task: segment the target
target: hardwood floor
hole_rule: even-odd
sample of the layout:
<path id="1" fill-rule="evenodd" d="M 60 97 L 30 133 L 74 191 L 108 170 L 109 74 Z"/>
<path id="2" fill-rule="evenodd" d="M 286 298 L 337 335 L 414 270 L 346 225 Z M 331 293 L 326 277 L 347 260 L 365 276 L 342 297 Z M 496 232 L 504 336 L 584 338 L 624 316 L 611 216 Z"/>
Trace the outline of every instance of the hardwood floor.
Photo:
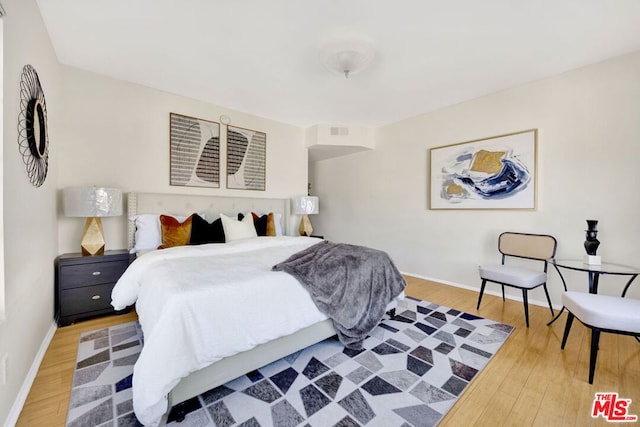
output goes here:
<path id="1" fill-rule="evenodd" d="M 633 399 L 628 412 L 640 416 L 640 344 L 632 337 L 607 334 L 602 334 L 594 384 L 588 385 L 589 336 L 588 329 L 578 322 L 574 323 L 565 351 L 559 350 L 566 314 L 550 327 L 545 326 L 550 319 L 548 308 L 530 305 L 530 329 L 525 326 L 522 303 L 485 295 L 480 311 L 475 309 L 478 293 L 407 276 L 407 294 L 419 298 L 509 324 L 516 328 L 505 344 L 473 382 L 442 421 L 440 426 L 496 426 L 500 425 L 525 426 L 592 426 L 609 425 L 603 418 L 592 419 L 590 415 L 595 392 L 617 392 L 621 398 Z M 57 330 L 43 361 L 18 421 L 17 426 L 63 426 L 65 422 L 79 333 L 134 320 L 135 312 L 126 315 L 105 317 L 83 322 Z"/>
<path id="2" fill-rule="evenodd" d="M 573 325 L 565 350 L 559 350 L 566 318 L 566 313 L 550 327 L 545 326 L 551 317 L 548 308 L 530 305 L 530 327 L 526 329 L 522 302 L 507 300 L 504 304 L 500 297 L 484 296 L 480 310 L 476 310 L 478 293 L 407 277 L 407 294 L 515 326 L 515 330 L 485 369 L 472 382 L 456 404 L 441 422 L 440 426 L 496 426 L 500 425 L 519 426 L 591 426 L 610 425 L 603 418 L 591 419 L 591 410 L 595 392 L 617 392 L 621 398 L 632 399 L 630 414 L 640 415 L 640 344 L 633 337 L 608 334 L 601 335 L 594 385 L 588 385 L 588 370 L 590 337 L 589 330 L 576 320 Z"/>
<path id="3" fill-rule="evenodd" d="M 58 328 L 47 350 L 19 418 L 16 426 L 31 427 L 53 427 L 65 425 L 79 337 L 81 333 L 132 321 L 138 319 L 134 311 L 126 314 L 109 316 L 85 321 L 69 326 Z"/>

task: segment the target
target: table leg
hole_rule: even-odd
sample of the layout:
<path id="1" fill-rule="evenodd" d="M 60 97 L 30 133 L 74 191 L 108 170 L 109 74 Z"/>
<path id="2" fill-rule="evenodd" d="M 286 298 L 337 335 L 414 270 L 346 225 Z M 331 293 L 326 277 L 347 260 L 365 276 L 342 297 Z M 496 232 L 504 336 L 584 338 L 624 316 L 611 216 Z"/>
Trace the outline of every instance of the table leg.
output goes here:
<path id="1" fill-rule="evenodd" d="M 625 286 L 621 295 L 623 297 L 627 296 L 626 295 L 626 293 L 631 284 L 635 279 L 638 275 L 636 273 L 634 276 L 633 274 Z M 637 337 L 633 337 L 639 342 L 640 342 L 640 338 L 636 336 Z"/>
<path id="2" fill-rule="evenodd" d="M 591 270 L 588 274 L 589 278 L 589 293 L 596 294 L 597 294 L 598 290 L 598 285 L 600 272 L 591 272 Z"/>
<path id="3" fill-rule="evenodd" d="M 559 312 L 551 321 L 547 323 L 547 326 L 551 326 L 561 315 L 565 309 L 564 305 Z"/>
<path id="4" fill-rule="evenodd" d="M 634 280 L 638 275 L 636 273 L 634 276 L 633 274 L 627 283 L 624 288 L 621 296 L 624 297 L 626 296 L 626 293 L 629 287 Z"/>
<path id="5" fill-rule="evenodd" d="M 565 292 L 568 290 L 566 284 L 566 282 L 561 272 L 557 266 L 558 265 L 553 264 L 555 269 L 559 275 L 563 284 L 563 285 Z"/>
<path id="6" fill-rule="evenodd" d="M 557 266 L 558 265 L 553 264 L 555 269 L 559 275 L 563 284 L 563 286 L 566 293 L 567 290 L 566 281 Z M 562 314 L 565 309 L 564 305 L 559 312 L 551 321 L 547 323 L 547 327 L 553 324 Z"/>

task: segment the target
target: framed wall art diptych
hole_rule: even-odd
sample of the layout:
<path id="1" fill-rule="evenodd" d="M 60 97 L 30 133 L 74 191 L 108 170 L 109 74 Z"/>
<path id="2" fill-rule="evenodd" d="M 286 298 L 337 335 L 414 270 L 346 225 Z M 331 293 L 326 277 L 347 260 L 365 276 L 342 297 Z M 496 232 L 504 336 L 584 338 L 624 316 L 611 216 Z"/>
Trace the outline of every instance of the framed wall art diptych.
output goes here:
<path id="1" fill-rule="evenodd" d="M 192 186 L 216 188 L 220 188 L 220 124 L 215 122 L 182 115 L 170 112 L 170 185 L 179 186 Z"/>
<path id="2" fill-rule="evenodd" d="M 532 210 L 536 208 L 536 194 L 537 129 L 529 130 L 432 148 L 429 152 L 430 162 L 429 209 L 527 209 Z"/>
<path id="3" fill-rule="evenodd" d="M 265 190 L 266 172 L 266 133 L 228 125 L 227 130 L 227 189 Z"/>

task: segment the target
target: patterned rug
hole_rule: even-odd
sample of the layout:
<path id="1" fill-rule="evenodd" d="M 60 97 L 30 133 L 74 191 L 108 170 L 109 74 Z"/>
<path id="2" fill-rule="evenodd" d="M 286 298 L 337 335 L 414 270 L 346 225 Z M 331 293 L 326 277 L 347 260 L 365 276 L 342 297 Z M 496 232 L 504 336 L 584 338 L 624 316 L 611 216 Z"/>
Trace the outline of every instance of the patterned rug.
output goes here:
<path id="1" fill-rule="evenodd" d="M 443 306 L 407 297 L 400 305 L 393 319 L 387 315 L 366 340 L 362 351 L 348 351 L 335 339 L 328 339 L 234 380 L 179 405 L 186 418 L 180 423 L 176 422 L 176 407 L 169 416 L 169 425 L 185 427 L 224 426 L 342 426 L 435 426 L 453 405 L 468 385 L 507 339 L 513 327 Z M 87 333 L 81 335 L 67 419 L 68 427 L 107 426 L 140 426 L 132 412 L 131 389 L 133 366 L 142 347 L 142 334 L 138 322 L 133 322 Z"/>

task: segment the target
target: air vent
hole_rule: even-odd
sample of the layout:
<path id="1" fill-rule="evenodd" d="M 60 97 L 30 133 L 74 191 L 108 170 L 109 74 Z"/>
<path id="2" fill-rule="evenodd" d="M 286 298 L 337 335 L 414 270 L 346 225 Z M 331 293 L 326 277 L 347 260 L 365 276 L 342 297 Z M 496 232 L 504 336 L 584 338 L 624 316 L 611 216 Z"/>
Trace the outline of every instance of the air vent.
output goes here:
<path id="1" fill-rule="evenodd" d="M 333 136 L 348 136 L 349 134 L 349 128 L 345 127 L 331 127 L 330 130 L 330 135 Z"/>

